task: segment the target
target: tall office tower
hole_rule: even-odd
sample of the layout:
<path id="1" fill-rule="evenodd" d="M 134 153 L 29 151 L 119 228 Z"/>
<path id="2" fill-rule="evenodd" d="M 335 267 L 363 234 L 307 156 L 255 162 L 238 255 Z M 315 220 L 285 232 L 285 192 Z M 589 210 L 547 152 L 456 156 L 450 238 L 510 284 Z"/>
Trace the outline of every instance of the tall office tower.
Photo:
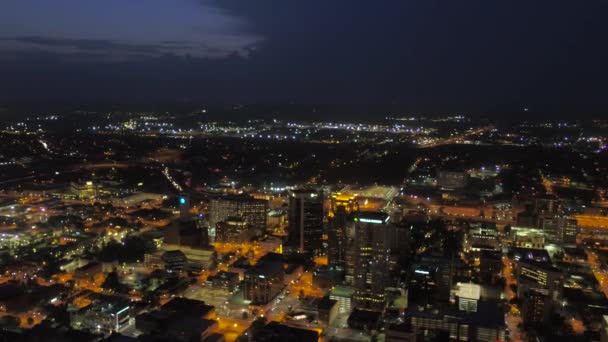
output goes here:
<path id="1" fill-rule="evenodd" d="M 266 227 L 267 221 L 268 201 L 260 199 L 257 199 L 247 195 L 242 195 L 238 196 L 235 195 L 231 196 L 224 196 L 211 199 L 210 204 L 210 209 L 209 214 L 211 227 L 216 227 L 217 223 L 225 221 L 229 218 L 239 217 L 252 227 L 264 230 Z"/>
<path id="2" fill-rule="evenodd" d="M 320 249 L 322 245 L 323 229 L 323 193 L 312 190 L 296 190 L 291 192 L 289 204 L 289 243 L 298 248 L 298 252 L 310 252 Z"/>
<path id="3" fill-rule="evenodd" d="M 534 204 L 535 211 L 541 215 L 555 215 L 561 213 L 563 209 L 562 203 L 559 199 L 553 198 L 536 198 Z"/>
<path id="4" fill-rule="evenodd" d="M 330 204 L 328 237 L 328 262 L 329 266 L 339 270 L 344 270 L 346 265 L 346 258 L 348 238 L 347 229 L 349 218 L 354 212 L 358 211 L 358 204 L 355 196 L 338 194 L 332 196 Z"/>
<path id="5" fill-rule="evenodd" d="M 355 249 L 355 243 L 354 222 L 349 222 L 346 231 L 347 231 L 346 238 L 346 245 L 344 269 L 344 273 L 345 283 L 352 286 L 354 282 L 355 265 L 355 261 L 357 253 Z"/>
<path id="6" fill-rule="evenodd" d="M 190 198 L 188 194 L 184 193 L 182 193 L 179 198 L 180 218 L 182 220 L 186 220 L 190 219 Z"/>
<path id="7" fill-rule="evenodd" d="M 243 295 L 245 299 L 250 301 L 254 305 L 265 305 L 271 301 L 281 292 L 284 287 L 284 276 L 285 278 L 284 264 L 281 255 L 273 253 L 268 253 L 263 257 L 252 267 L 245 272 L 243 284 Z"/>
<path id="8" fill-rule="evenodd" d="M 193 220 L 180 220 L 182 219 L 174 221 L 163 230 L 164 242 L 165 244 L 179 246 L 185 246 L 193 248 L 206 248 L 209 244 L 209 239 L 207 227 L 201 227 L 197 221 Z"/>
<path id="9" fill-rule="evenodd" d="M 522 302 L 522 307 L 521 312 L 524 323 L 531 326 L 541 326 L 547 322 L 550 316 L 552 303 L 548 295 L 539 290 L 531 290 L 527 293 L 523 295 Z"/>
<path id="10" fill-rule="evenodd" d="M 563 295 L 564 274 L 562 270 L 553 266 L 550 262 L 544 261 L 521 260 L 516 271 L 517 283 L 518 283 L 517 292 L 518 297 L 521 298 L 529 291 L 534 290 L 546 294 L 553 301 L 557 302 L 561 300 Z"/>
<path id="11" fill-rule="evenodd" d="M 163 230 L 164 240 L 165 244 L 180 246 L 186 246 L 194 248 L 206 248 L 209 244 L 208 230 L 202 226 L 200 222 L 192 218 L 190 214 L 190 199 L 188 194 L 181 194 L 179 197 L 179 202 L 180 216 L 178 220 L 174 220 L 170 225 Z"/>
<path id="12" fill-rule="evenodd" d="M 561 217 L 559 220 L 559 229 L 561 242 L 572 244 L 575 244 L 576 242 L 577 235 L 579 231 L 578 224 L 576 219 L 571 217 Z"/>
<path id="13" fill-rule="evenodd" d="M 564 217 L 563 203 L 559 199 L 551 198 L 539 198 L 534 201 L 534 207 L 537 218 L 536 227 L 541 228 L 549 241 L 562 241 L 562 224 L 565 224 Z"/>
<path id="14" fill-rule="evenodd" d="M 383 307 L 385 302 L 384 292 L 390 281 L 389 273 L 390 239 L 392 235 L 391 231 L 394 227 L 388 214 L 380 212 L 366 212 L 357 214 L 354 218 L 355 232 L 354 250 L 355 252 L 354 259 L 355 263 L 353 284 L 355 291 L 354 295 L 355 305 L 359 307 L 373 309 L 379 309 Z"/>
<path id="15" fill-rule="evenodd" d="M 525 207 L 524 211 L 520 212 L 517 214 L 517 218 L 516 225 L 520 227 L 536 227 L 538 219 L 538 217 L 532 204 L 528 203 Z"/>
<path id="16" fill-rule="evenodd" d="M 413 265 L 413 272 L 408 285 L 408 304 L 410 307 L 421 306 L 425 306 L 436 302 L 437 284 L 436 277 L 437 269 L 431 265 L 419 264 Z"/>

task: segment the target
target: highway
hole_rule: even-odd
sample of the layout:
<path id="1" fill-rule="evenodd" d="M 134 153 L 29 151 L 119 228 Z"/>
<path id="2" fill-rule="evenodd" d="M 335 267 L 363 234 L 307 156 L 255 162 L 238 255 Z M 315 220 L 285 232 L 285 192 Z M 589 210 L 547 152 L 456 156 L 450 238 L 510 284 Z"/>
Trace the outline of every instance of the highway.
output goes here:
<path id="1" fill-rule="evenodd" d="M 418 148 L 425 149 L 432 148 L 440 146 L 447 145 L 457 144 L 468 137 L 481 134 L 492 130 L 495 128 L 492 124 L 488 126 L 483 127 L 473 130 L 469 130 L 459 135 L 438 139 L 428 144 L 423 145 L 419 145 Z"/>

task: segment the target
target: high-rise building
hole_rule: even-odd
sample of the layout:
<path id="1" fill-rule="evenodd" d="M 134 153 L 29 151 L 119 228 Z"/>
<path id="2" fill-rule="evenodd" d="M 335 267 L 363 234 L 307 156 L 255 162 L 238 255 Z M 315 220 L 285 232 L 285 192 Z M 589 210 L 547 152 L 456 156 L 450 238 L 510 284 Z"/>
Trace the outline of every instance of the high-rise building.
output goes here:
<path id="1" fill-rule="evenodd" d="M 376 309 L 380 308 L 384 305 L 385 299 L 384 293 L 390 282 L 389 271 L 389 261 L 392 230 L 394 226 L 390 221 L 390 215 L 380 212 L 367 212 L 357 214 L 354 218 L 355 233 L 354 252 L 354 257 L 355 263 L 353 285 L 355 289 L 354 297 L 356 306 L 360 307 Z"/>
<path id="2" fill-rule="evenodd" d="M 355 195 L 343 195 L 339 193 L 332 196 L 330 204 L 328 235 L 328 262 L 329 266 L 341 270 L 345 269 L 348 239 L 348 232 L 347 230 L 349 219 L 353 213 L 358 211 L 358 204 Z"/>
<path id="3" fill-rule="evenodd" d="M 456 295 L 458 298 L 458 304 L 459 310 L 469 312 L 477 312 L 478 307 L 478 303 L 480 299 L 481 288 L 479 284 L 467 283 L 457 283 L 457 288 Z"/>
<path id="4" fill-rule="evenodd" d="M 248 241 L 249 235 L 249 225 L 242 218 L 238 217 L 230 217 L 224 221 L 217 223 L 216 234 L 216 242 L 225 243 L 242 243 Z"/>
<path id="5" fill-rule="evenodd" d="M 312 190 L 297 190 L 291 192 L 289 204 L 289 243 L 293 246 L 297 248 L 299 252 L 311 252 L 322 248 L 323 228 L 323 197 L 322 193 Z"/>
<path id="6" fill-rule="evenodd" d="M 186 256 L 182 251 L 178 250 L 166 251 L 162 256 L 161 259 L 164 263 L 166 269 L 172 271 L 179 271 L 184 270 L 188 260 Z"/>
<path id="7" fill-rule="evenodd" d="M 182 193 L 179 198 L 180 220 L 188 220 L 190 217 L 190 198 L 188 194 Z"/>
<path id="8" fill-rule="evenodd" d="M 182 219 L 173 221 L 173 222 L 163 230 L 164 240 L 164 244 L 179 246 L 185 246 L 193 248 L 206 248 L 209 244 L 208 230 L 205 228 L 200 226 L 198 221 L 192 220 L 180 220 Z"/>
<path id="9" fill-rule="evenodd" d="M 397 271 L 400 267 L 401 262 L 408 252 L 408 241 L 407 236 L 409 235 L 408 230 L 412 229 L 412 225 L 402 224 L 392 224 L 394 217 L 390 216 L 390 220 L 391 224 L 386 227 L 387 252 L 389 256 L 388 263 L 388 269 L 391 271 Z M 346 234 L 346 250 L 344 254 L 345 261 L 344 264 L 344 276 L 346 284 L 353 285 L 356 269 L 359 267 L 357 263 L 357 257 L 360 253 L 357 247 L 357 232 L 356 228 L 359 224 L 358 218 L 356 222 L 355 220 L 358 213 L 353 215 L 353 219 L 347 223 Z M 361 215 L 365 215 L 369 214 L 374 215 L 378 212 L 363 212 L 362 210 Z"/>
<path id="10" fill-rule="evenodd" d="M 532 204 L 528 203 L 525 207 L 524 211 L 520 212 L 517 214 L 516 223 L 517 226 L 528 227 L 535 227 L 537 223 L 537 216 L 534 210 L 534 206 Z"/>
<path id="11" fill-rule="evenodd" d="M 412 306 L 417 305 L 425 306 L 431 304 L 447 302 L 450 298 L 450 294 L 452 287 L 455 264 L 454 259 L 438 255 L 428 255 L 422 257 L 421 261 L 413 265 L 413 270 L 408 289 L 408 305 Z"/>
<path id="12" fill-rule="evenodd" d="M 560 200 L 551 198 L 538 198 L 531 203 L 527 204 L 524 211 L 518 214 L 517 226 L 522 226 L 538 228 L 542 229 L 547 235 L 554 238 L 557 236 L 558 220 L 563 214 L 563 207 Z"/>
<path id="13" fill-rule="evenodd" d="M 470 253 L 477 258 L 482 250 L 498 250 L 499 246 L 498 232 L 495 224 L 485 223 L 478 222 L 480 223 L 469 223 L 469 228 L 464 237 L 464 248 L 465 252 Z"/>
<path id="14" fill-rule="evenodd" d="M 209 214 L 211 227 L 216 227 L 217 223 L 225 221 L 229 218 L 234 217 L 239 217 L 253 228 L 265 229 L 267 224 L 268 201 L 261 199 L 257 199 L 247 195 L 232 196 L 224 196 L 211 199 Z"/>
<path id="15" fill-rule="evenodd" d="M 522 298 L 528 292 L 532 290 L 545 294 L 553 301 L 561 301 L 564 279 L 562 271 L 554 267 L 549 262 L 538 262 L 526 260 L 523 260 L 519 262 L 516 273 L 518 284 L 518 297 Z"/>
<path id="16" fill-rule="evenodd" d="M 560 217 L 558 222 L 559 232 L 559 238 L 561 242 L 572 244 L 576 244 L 576 240 L 579 230 L 576 218 L 566 217 Z"/>
<path id="17" fill-rule="evenodd" d="M 188 194 L 181 194 L 178 199 L 179 203 L 180 215 L 179 219 L 175 220 L 163 230 L 164 242 L 165 244 L 177 246 L 185 246 L 193 248 L 206 248 L 209 244 L 208 230 L 202 226 L 200 221 L 193 219 L 190 214 L 190 199 Z"/>
<path id="18" fill-rule="evenodd" d="M 341 285 L 337 285 L 332 289 L 330 293 L 329 298 L 337 301 L 339 308 L 339 313 L 343 314 L 344 313 L 350 313 L 352 309 L 352 298 L 354 293 L 354 289 L 350 287 Z"/>
<path id="19" fill-rule="evenodd" d="M 422 265 L 418 264 L 413 267 L 413 272 L 408 284 L 408 304 L 411 308 L 417 305 L 425 306 L 436 301 L 437 286 L 436 275 L 437 271 L 436 268 L 426 265 Z"/>
<path id="20" fill-rule="evenodd" d="M 524 296 L 522 300 L 522 317 L 526 325 L 541 325 L 547 322 L 549 318 L 551 310 L 551 301 L 548 295 L 536 290 L 529 290 Z"/>
<path id="21" fill-rule="evenodd" d="M 280 260 L 280 256 L 270 253 L 263 257 L 253 267 L 246 271 L 243 284 L 243 290 L 244 298 L 250 301 L 254 305 L 264 305 L 268 303 L 281 292 L 284 287 L 284 278 L 285 274 L 283 262 Z"/>
<path id="22" fill-rule="evenodd" d="M 498 280 L 503 268 L 502 253 L 499 251 L 494 251 L 482 250 L 480 256 L 480 263 L 479 267 L 480 271 L 480 276 L 482 281 L 492 283 Z"/>
<path id="23" fill-rule="evenodd" d="M 568 216 L 565 212 L 564 206 L 561 200 L 553 198 L 537 198 L 533 203 L 526 205 L 526 210 L 518 214 L 517 221 L 517 226 L 532 227 L 540 229 L 546 237 L 547 241 L 569 243 L 575 243 L 578 230 L 576 219 Z"/>
<path id="24" fill-rule="evenodd" d="M 537 198 L 534 202 L 534 207 L 536 212 L 541 215 L 555 215 L 560 214 L 563 210 L 563 205 L 560 199 L 553 198 Z"/>

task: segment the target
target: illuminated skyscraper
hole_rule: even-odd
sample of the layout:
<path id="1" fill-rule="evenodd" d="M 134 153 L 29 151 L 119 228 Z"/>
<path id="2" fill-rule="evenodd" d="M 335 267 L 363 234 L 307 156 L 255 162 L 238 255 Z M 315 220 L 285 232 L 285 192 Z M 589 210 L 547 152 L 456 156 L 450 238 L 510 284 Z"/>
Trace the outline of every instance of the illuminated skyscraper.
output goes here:
<path id="1" fill-rule="evenodd" d="M 182 193 L 179 198 L 180 218 L 182 220 L 188 220 L 190 217 L 190 198 L 188 194 Z"/>
<path id="2" fill-rule="evenodd" d="M 384 304 L 385 298 L 384 294 L 385 288 L 389 286 L 390 279 L 389 274 L 389 262 L 392 231 L 395 227 L 390 221 L 390 215 L 380 212 L 366 212 L 357 214 L 354 218 L 355 233 L 354 248 L 354 274 L 353 285 L 355 289 L 354 297 L 356 306 L 374 309 L 381 308 Z"/>
<path id="3" fill-rule="evenodd" d="M 199 221 L 193 219 L 190 214 L 190 198 L 188 194 L 181 194 L 178 199 L 180 212 L 180 216 L 178 220 L 173 221 L 170 225 L 163 230 L 164 240 L 165 244 L 180 246 L 188 246 L 194 248 L 204 248 L 208 246 L 209 242 L 208 230 L 200 225 Z"/>
<path id="4" fill-rule="evenodd" d="M 358 210 L 358 204 L 355 196 L 338 194 L 334 194 L 331 199 L 329 217 L 328 242 L 328 260 L 329 266 L 341 270 L 345 269 L 347 261 L 347 249 L 349 238 L 347 228 L 349 219 L 352 214 Z"/>
<path id="5" fill-rule="evenodd" d="M 323 231 L 323 197 L 322 193 L 312 190 L 297 190 L 291 192 L 289 204 L 289 240 L 290 244 L 296 247 L 299 252 L 310 252 L 320 249 L 322 245 Z"/>

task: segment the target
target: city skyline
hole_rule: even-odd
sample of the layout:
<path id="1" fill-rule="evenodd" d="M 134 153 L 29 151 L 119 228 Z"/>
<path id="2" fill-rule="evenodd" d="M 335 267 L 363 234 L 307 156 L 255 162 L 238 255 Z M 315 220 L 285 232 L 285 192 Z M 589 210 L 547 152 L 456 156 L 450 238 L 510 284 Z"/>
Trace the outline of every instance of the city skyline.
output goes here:
<path id="1" fill-rule="evenodd" d="M 360 1 L 344 0 L 89 0 L 1 0 L 0 5 L 0 341 L 55 342 L 608 342 L 608 98 L 605 94 L 608 53 L 608 0 L 569 1 L 407 0 Z"/>

